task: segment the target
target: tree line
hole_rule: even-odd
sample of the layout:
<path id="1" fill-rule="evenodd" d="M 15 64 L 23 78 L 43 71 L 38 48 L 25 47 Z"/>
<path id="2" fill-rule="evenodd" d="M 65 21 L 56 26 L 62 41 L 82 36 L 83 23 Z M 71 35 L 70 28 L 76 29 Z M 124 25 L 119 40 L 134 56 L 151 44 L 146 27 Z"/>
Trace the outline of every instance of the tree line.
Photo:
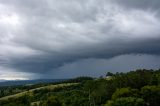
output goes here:
<path id="1" fill-rule="evenodd" d="M 33 94 L 27 94 L 22 96 L 18 98 L 12 98 L 7 100 L 1 101 L 0 102 L 0 106 L 31 106 L 160 106 L 160 70 L 153 70 L 139 69 L 139 70 L 127 72 L 128 73 L 115 73 L 107 72 L 106 77 L 96 78 L 85 77 L 81 77 L 74 79 L 69 80 L 68 82 L 74 82 L 78 83 L 77 85 L 73 85 L 64 87 L 58 87 L 52 90 L 48 89 L 43 89 L 34 91 Z"/>

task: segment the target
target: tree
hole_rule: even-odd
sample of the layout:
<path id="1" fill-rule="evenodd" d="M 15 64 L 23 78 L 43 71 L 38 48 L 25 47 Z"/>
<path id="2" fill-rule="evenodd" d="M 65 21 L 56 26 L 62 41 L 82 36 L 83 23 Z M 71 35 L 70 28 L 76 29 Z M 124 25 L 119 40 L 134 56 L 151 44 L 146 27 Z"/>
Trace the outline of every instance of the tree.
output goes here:
<path id="1" fill-rule="evenodd" d="M 84 84 L 84 91 L 85 89 L 88 93 L 88 98 L 90 102 L 91 97 L 91 93 L 94 88 L 94 84 L 95 85 L 93 80 L 89 80 L 85 82 L 87 83 Z"/>
<path id="2" fill-rule="evenodd" d="M 114 100 L 118 98 L 125 97 L 138 97 L 138 93 L 139 93 L 138 89 L 124 88 L 120 88 L 122 89 L 118 89 L 113 93 L 112 98 L 112 100 Z"/>
<path id="3" fill-rule="evenodd" d="M 16 104 L 22 104 L 22 106 L 24 105 L 25 106 L 30 106 L 31 101 L 30 100 L 30 96 L 26 94 L 25 95 L 19 98 L 16 99 L 18 100 L 14 100 L 18 103 Z"/>
<path id="4" fill-rule="evenodd" d="M 110 72 L 107 72 L 106 77 L 109 76 L 113 76 L 114 74 Z"/>
<path id="5" fill-rule="evenodd" d="M 144 106 L 144 100 L 140 98 L 130 97 L 122 97 L 124 98 L 119 98 L 113 101 L 108 101 L 106 105 L 104 106 Z"/>
<path id="6" fill-rule="evenodd" d="M 43 106 L 62 106 L 61 102 L 59 101 L 57 97 L 53 96 L 49 97 L 42 105 Z"/>
<path id="7" fill-rule="evenodd" d="M 160 100 L 159 102 L 160 98 L 160 86 L 144 86 L 141 90 L 142 97 L 145 101 L 147 105 L 152 106 L 159 106 L 160 104 Z"/>

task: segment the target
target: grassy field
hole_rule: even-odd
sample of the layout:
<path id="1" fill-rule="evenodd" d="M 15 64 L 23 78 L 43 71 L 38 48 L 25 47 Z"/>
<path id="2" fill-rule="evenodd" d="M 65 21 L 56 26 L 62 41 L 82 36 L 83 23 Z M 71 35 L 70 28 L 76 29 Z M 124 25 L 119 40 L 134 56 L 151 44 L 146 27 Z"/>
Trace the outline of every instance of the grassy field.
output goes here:
<path id="1" fill-rule="evenodd" d="M 32 95 L 30 94 L 34 93 L 32 92 L 36 90 L 46 89 L 50 89 L 51 90 L 58 87 L 69 86 L 79 84 L 77 83 L 64 83 L 62 84 L 50 85 L 37 88 L 28 90 L 29 91 L 23 91 L 23 92 L 12 95 L 7 96 L 0 98 L 0 100 L 5 100 L 11 98 L 17 98 L 22 96 L 26 94 Z"/>

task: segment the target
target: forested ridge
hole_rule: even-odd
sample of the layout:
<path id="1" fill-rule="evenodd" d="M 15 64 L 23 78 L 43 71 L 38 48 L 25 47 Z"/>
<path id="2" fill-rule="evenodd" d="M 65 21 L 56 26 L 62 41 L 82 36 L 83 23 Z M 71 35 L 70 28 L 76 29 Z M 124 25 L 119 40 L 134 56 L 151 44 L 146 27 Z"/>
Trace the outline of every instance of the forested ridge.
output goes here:
<path id="1" fill-rule="evenodd" d="M 160 70 L 153 70 L 139 69 L 139 70 L 127 72 L 128 73 L 114 73 L 108 72 L 105 77 L 96 78 L 86 77 L 80 77 L 56 83 L 44 84 L 38 84 L 27 86 L 14 86 L 0 87 L 0 106 L 160 106 Z M 13 98 L 1 99 L 7 96 L 17 94 L 22 92 L 26 92 L 19 96 L 16 96 L 18 95 L 11 97 Z M 39 88 L 42 87 L 41 89 Z"/>

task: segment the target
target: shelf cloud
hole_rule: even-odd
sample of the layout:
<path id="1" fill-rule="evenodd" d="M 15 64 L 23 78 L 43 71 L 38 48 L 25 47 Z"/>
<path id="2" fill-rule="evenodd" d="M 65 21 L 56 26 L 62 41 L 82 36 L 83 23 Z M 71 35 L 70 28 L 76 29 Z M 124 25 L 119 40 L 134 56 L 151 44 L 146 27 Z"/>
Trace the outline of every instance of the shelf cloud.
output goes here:
<path id="1" fill-rule="evenodd" d="M 5 0 L 1 0 L 0 3 L 0 71 L 0 78 L 3 74 L 3 79 L 11 77 L 7 72 L 17 73 L 21 73 L 19 78 L 32 79 L 32 77 L 37 78 L 67 78 L 82 75 L 98 76 L 102 73 L 109 71 L 127 71 L 140 68 L 156 69 L 160 68 L 160 16 L 160 0 L 99 0 L 57 0 L 29 0 L 25 1 L 19 0 L 13 0 L 9 1 Z M 88 64 L 84 68 L 84 64 Z M 118 64 L 124 64 L 122 65 L 116 65 Z"/>

